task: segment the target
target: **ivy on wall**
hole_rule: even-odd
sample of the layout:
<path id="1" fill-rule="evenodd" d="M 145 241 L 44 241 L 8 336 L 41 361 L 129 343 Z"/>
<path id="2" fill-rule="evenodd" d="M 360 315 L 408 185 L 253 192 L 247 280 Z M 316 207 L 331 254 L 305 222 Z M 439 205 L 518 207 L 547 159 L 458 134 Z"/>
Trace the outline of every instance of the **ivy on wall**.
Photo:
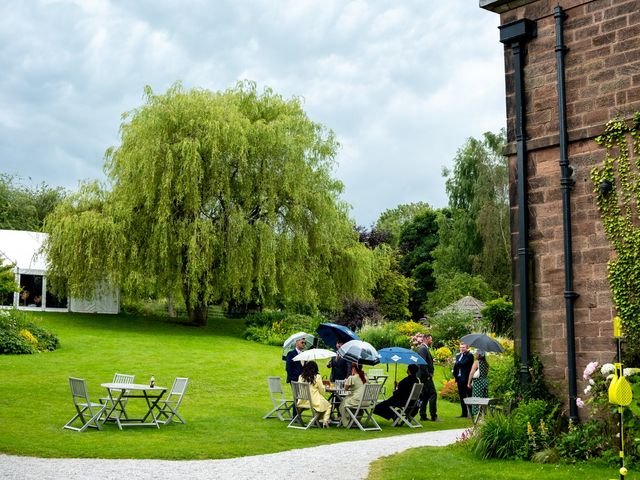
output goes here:
<path id="1" fill-rule="evenodd" d="M 631 121 L 618 118 L 609 121 L 606 125 L 604 133 L 595 139 L 598 144 L 606 149 L 606 155 L 601 167 L 594 167 L 591 173 L 597 205 L 602 217 L 605 232 L 616 253 L 616 258 L 608 261 L 608 278 L 617 311 L 622 320 L 627 346 L 626 350 L 635 364 L 640 358 L 640 112 L 636 112 Z"/>

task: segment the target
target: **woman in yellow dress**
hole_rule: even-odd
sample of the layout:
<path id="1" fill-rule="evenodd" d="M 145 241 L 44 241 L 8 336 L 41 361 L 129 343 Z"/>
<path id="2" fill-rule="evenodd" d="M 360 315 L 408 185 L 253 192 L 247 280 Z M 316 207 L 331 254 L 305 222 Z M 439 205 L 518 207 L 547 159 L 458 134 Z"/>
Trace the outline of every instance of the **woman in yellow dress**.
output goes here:
<path id="1" fill-rule="evenodd" d="M 302 372 L 297 381 L 310 384 L 311 405 L 314 410 L 322 415 L 322 423 L 324 428 L 329 427 L 329 422 L 331 409 L 331 405 L 325 397 L 325 388 L 322 381 L 316 361 L 308 361 L 302 368 Z M 305 400 L 298 402 L 298 408 L 309 408 L 309 402 Z"/>
<path id="2" fill-rule="evenodd" d="M 349 391 L 350 395 L 346 396 L 342 401 L 339 407 L 341 421 L 341 425 L 345 427 L 348 425 L 350 418 L 345 409 L 347 407 L 358 407 L 364 392 L 364 387 L 368 380 L 362 368 L 356 363 L 352 363 L 351 374 L 345 381 L 345 389 Z"/>

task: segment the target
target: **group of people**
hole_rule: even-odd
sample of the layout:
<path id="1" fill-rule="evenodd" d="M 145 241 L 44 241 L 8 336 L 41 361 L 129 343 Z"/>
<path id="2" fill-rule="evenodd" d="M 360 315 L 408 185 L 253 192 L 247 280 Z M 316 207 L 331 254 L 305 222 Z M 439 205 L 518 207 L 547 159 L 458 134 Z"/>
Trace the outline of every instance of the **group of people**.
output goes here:
<path id="1" fill-rule="evenodd" d="M 457 386 L 460 399 L 461 409 L 461 413 L 460 417 L 468 417 L 472 414 L 475 415 L 478 407 L 473 407 L 470 413 L 464 400 L 466 397 L 488 397 L 488 380 L 489 366 L 484 352 L 476 349 L 475 356 L 469 351 L 469 347 L 466 343 L 461 343 L 459 352 L 456 357 L 453 369 L 453 373 Z"/>
<path id="2" fill-rule="evenodd" d="M 377 404 L 374 409 L 375 414 L 389 420 L 395 417 L 390 407 L 402 407 L 406 404 L 415 383 L 423 383 L 419 409 L 420 421 L 439 421 L 437 411 L 437 393 L 433 379 L 435 368 L 430 348 L 434 340 L 430 334 L 422 335 L 422 343 L 416 351 L 425 361 L 425 365 L 408 364 L 407 376 L 396 384 L 391 397 Z M 488 376 L 489 368 L 484 352 L 477 350 L 474 357 L 471 353 L 467 344 L 461 343 L 460 350 L 455 359 L 453 373 L 458 389 L 462 411 L 460 417 L 470 417 L 464 398 L 471 397 L 488 397 Z M 301 362 L 293 361 L 294 357 L 305 349 L 305 338 L 296 341 L 294 349 L 286 355 L 287 384 L 294 380 L 310 384 L 311 405 L 315 411 L 321 414 L 321 423 L 324 428 L 329 427 L 332 404 L 325 398 L 326 390 L 316 361 Z M 366 384 L 369 380 L 361 365 L 345 360 L 338 355 L 329 360 L 326 366 L 331 369 L 330 381 L 344 380 L 344 389 L 350 392 L 345 396 L 338 407 L 341 425 L 348 426 L 349 420 L 346 411 L 346 407 L 356 407 L 360 402 Z M 310 408 L 305 403 L 301 402 L 296 408 Z M 342 345 L 337 343 L 336 350 Z M 430 413 L 427 417 L 427 407 Z"/>

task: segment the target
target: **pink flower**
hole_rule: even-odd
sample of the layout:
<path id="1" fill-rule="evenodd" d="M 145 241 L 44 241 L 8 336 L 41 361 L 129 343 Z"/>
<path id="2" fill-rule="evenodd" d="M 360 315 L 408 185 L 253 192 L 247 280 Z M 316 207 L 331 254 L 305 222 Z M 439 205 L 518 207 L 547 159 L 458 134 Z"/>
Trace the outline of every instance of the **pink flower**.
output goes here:
<path id="1" fill-rule="evenodd" d="M 585 404 L 583 400 L 581 398 L 577 397 L 576 400 L 576 404 L 578 408 L 584 408 Z"/>
<path id="2" fill-rule="evenodd" d="M 584 380 L 588 380 L 595 371 L 599 365 L 597 361 L 593 361 L 595 362 L 590 362 L 586 367 L 583 374 L 583 378 Z"/>

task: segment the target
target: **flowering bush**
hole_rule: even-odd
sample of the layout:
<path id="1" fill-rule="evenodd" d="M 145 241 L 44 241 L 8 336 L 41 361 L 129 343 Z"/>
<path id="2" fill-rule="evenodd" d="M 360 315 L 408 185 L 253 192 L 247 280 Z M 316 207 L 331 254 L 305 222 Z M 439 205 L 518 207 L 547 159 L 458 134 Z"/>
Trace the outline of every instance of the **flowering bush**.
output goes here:
<path id="1" fill-rule="evenodd" d="M 404 335 L 408 336 L 412 336 L 425 330 L 424 325 L 414 321 L 408 321 L 406 322 L 401 322 L 397 324 L 396 328 L 398 332 Z"/>
<path id="2" fill-rule="evenodd" d="M 441 365 L 446 365 L 452 362 L 453 357 L 453 353 L 448 347 L 444 346 L 439 348 L 434 352 L 433 357 L 435 362 Z"/>
<path id="3" fill-rule="evenodd" d="M 0 354 L 29 354 L 36 353 L 40 351 L 49 351 L 54 350 L 59 346 L 59 341 L 56 335 L 43 328 L 36 323 L 29 320 L 27 315 L 23 312 L 16 310 L 0 310 Z"/>
<path id="4" fill-rule="evenodd" d="M 442 389 L 440 391 L 440 397 L 454 403 L 459 402 L 460 400 L 457 387 L 456 381 L 452 379 L 450 380 L 444 380 Z"/>

